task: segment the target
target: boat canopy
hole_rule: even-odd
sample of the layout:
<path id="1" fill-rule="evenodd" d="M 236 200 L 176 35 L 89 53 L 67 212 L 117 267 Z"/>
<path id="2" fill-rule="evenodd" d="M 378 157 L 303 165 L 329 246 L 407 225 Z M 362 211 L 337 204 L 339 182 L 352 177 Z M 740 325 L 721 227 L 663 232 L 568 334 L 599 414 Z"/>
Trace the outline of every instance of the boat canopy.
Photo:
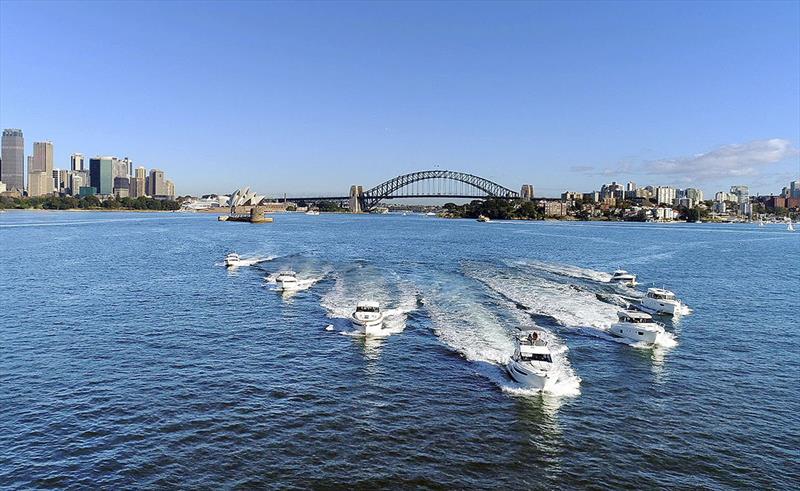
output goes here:
<path id="1" fill-rule="evenodd" d="M 375 301 L 362 301 L 357 303 L 356 311 L 363 312 L 379 312 L 380 308 L 379 303 Z"/>
<path id="2" fill-rule="evenodd" d="M 676 298 L 675 294 L 668 290 L 657 288 L 649 288 L 647 292 L 647 296 L 651 298 L 657 299 L 670 300 L 675 300 Z"/>
<path id="3" fill-rule="evenodd" d="M 287 271 L 282 271 L 278 273 L 278 277 L 283 276 L 289 276 L 293 277 L 297 275 L 296 274 L 295 272 L 290 270 L 285 270 Z"/>
<path id="4" fill-rule="evenodd" d="M 619 311 L 618 316 L 619 320 L 623 322 L 638 323 L 648 323 L 652 322 L 652 317 L 648 314 L 636 311 Z"/>

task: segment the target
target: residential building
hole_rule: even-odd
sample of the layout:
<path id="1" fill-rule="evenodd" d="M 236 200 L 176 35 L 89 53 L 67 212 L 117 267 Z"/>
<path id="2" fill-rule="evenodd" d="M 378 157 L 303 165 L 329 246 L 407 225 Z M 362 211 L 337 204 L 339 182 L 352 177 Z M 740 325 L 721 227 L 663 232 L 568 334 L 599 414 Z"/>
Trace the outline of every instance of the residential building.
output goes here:
<path id="1" fill-rule="evenodd" d="M 704 196 L 702 190 L 695 188 L 687 188 L 684 192 L 684 196 L 692 200 L 695 204 L 703 201 Z"/>
<path id="2" fill-rule="evenodd" d="M 731 186 L 730 193 L 737 197 L 737 201 L 739 205 L 739 213 L 743 215 L 750 215 L 751 213 L 749 193 L 749 189 L 748 186 L 742 185 Z"/>
<path id="3" fill-rule="evenodd" d="M 90 186 L 94 188 L 96 194 L 107 196 L 113 194 L 113 179 L 112 175 L 113 171 L 112 165 L 113 157 L 96 157 L 90 159 L 89 163 L 90 169 Z"/>
<path id="4" fill-rule="evenodd" d="M 567 215 L 568 207 L 566 203 L 554 201 L 544 201 L 544 214 L 547 216 L 562 217 Z"/>
<path id="5" fill-rule="evenodd" d="M 561 194 L 561 200 L 565 202 L 573 202 L 579 200 L 583 201 L 583 193 L 567 191 Z"/>
<path id="6" fill-rule="evenodd" d="M 71 169 L 74 173 L 74 171 L 82 171 L 86 170 L 85 164 L 85 160 L 83 154 L 79 153 L 75 153 L 70 156 Z"/>
<path id="7" fill-rule="evenodd" d="M 663 204 L 672 205 L 677 195 L 677 191 L 675 188 L 667 186 L 659 186 L 655 188 L 655 194 L 656 200 L 658 204 Z"/>
<path id="8" fill-rule="evenodd" d="M 24 173 L 24 166 L 25 162 L 24 151 L 24 141 L 22 129 L 4 129 L 2 135 L 0 154 L 0 179 L 6 186 L 9 191 L 14 190 L 21 192 L 25 190 Z"/>

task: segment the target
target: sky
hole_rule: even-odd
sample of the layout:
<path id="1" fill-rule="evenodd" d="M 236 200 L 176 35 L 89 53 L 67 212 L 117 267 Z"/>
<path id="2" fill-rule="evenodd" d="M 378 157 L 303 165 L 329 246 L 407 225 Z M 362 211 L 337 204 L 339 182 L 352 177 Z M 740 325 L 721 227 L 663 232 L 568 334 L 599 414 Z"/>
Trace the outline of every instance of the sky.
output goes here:
<path id="1" fill-rule="evenodd" d="M 128 156 L 138 165 L 163 169 L 181 194 L 224 193 L 247 185 L 266 195 L 345 195 L 353 183 L 369 188 L 403 173 L 438 168 L 474 173 L 518 191 L 523 182 L 534 184 L 538 196 L 557 196 L 565 190 L 588 192 L 612 181 L 700 188 L 710 193 L 738 184 L 750 184 L 751 193 L 776 194 L 800 173 L 800 2 L 294 2 L 23 2 L 0 0 L 0 128 L 22 128 L 28 155 L 35 141 L 53 141 L 56 168 L 69 168 L 69 154 Z"/>

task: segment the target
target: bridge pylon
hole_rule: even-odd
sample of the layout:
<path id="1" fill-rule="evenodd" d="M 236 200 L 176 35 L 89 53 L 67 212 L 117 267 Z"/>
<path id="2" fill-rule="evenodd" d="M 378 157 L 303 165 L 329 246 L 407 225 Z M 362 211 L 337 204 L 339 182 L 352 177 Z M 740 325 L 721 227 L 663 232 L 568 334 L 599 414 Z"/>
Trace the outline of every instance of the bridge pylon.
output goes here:
<path id="1" fill-rule="evenodd" d="M 352 185 L 350 189 L 349 198 L 349 211 L 352 213 L 360 213 L 364 211 L 363 200 L 363 186 L 359 185 Z"/>

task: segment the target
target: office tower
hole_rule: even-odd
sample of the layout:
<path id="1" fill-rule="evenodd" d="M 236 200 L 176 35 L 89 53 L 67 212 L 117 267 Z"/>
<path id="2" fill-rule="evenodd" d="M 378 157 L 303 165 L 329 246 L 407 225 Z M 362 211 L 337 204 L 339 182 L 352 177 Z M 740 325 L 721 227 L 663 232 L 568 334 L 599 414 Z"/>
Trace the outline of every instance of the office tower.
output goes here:
<path id="1" fill-rule="evenodd" d="M 532 200 L 534 197 L 534 189 L 533 185 L 529 184 L 523 184 L 521 190 L 520 195 L 522 199 L 527 200 Z"/>
<path id="2" fill-rule="evenodd" d="M 629 181 L 626 185 L 626 191 L 629 192 L 633 192 L 637 190 L 637 186 L 635 182 L 631 181 Z"/>
<path id="3" fill-rule="evenodd" d="M 53 187 L 54 192 L 60 192 L 60 190 L 62 186 L 61 175 L 61 171 L 58 169 L 53 169 L 51 172 L 53 183 L 52 182 Z"/>
<path id="4" fill-rule="evenodd" d="M 165 184 L 166 186 L 166 193 L 168 197 L 168 199 L 173 200 L 175 197 L 175 189 L 174 184 L 171 180 L 167 180 Z"/>
<path id="5" fill-rule="evenodd" d="M 146 196 L 148 192 L 147 187 L 147 173 L 145 168 L 140 166 L 135 169 L 133 176 L 130 180 L 130 187 L 129 189 L 130 197 L 135 198 Z"/>
<path id="6" fill-rule="evenodd" d="M 74 171 L 69 173 L 69 185 L 70 193 L 74 196 L 79 195 L 80 189 L 82 187 L 89 187 L 89 183 L 88 172 L 84 171 Z"/>
<path id="7" fill-rule="evenodd" d="M 130 178 L 126 176 L 120 177 L 114 177 L 114 183 L 113 190 L 114 194 L 117 198 L 130 197 Z"/>
<path id="8" fill-rule="evenodd" d="M 135 177 L 144 179 L 147 175 L 147 171 L 144 167 L 140 166 L 135 169 Z"/>
<path id="9" fill-rule="evenodd" d="M 163 197 L 167 196 L 167 192 L 166 185 L 164 177 L 164 172 L 160 170 L 156 169 L 151 169 L 149 176 L 149 190 L 148 194 L 153 197 Z"/>
<path id="10" fill-rule="evenodd" d="M 83 154 L 79 153 L 75 153 L 70 156 L 71 164 L 71 171 L 82 171 L 86 170 L 85 167 L 85 160 Z"/>
<path id="11" fill-rule="evenodd" d="M 2 140 L 0 154 L 0 181 L 6 184 L 8 190 L 16 190 L 22 193 L 25 189 L 24 182 L 24 141 L 22 129 L 4 129 L 2 135 Z"/>
<path id="12" fill-rule="evenodd" d="M 128 177 L 131 175 L 132 167 L 132 162 L 127 157 L 121 160 L 116 158 L 117 157 L 112 157 L 112 173 L 114 178 L 119 177 Z"/>
<path id="13" fill-rule="evenodd" d="M 111 195 L 113 191 L 112 164 L 113 157 L 96 157 L 90 159 L 89 163 L 90 169 L 90 186 L 95 188 L 95 192 L 100 195 Z"/>
<path id="14" fill-rule="evenodd" d="M 28 173 L 28 195 L 31 197 L 35 197 L 44 196 L 53 193 L 53 177 L 52 172 L 38 171 L 34 171 Z"/>
<path id="15" fill-rule="evenodd" d="M 37 172 L 42 171 L 52 173 L 53 167 L 53 142 L 45 141 L 43 142 L 34 142 L 33 147 L 33 161 L 32 163 L 33 167 L 29 169 L 29 172 Z"/>
<path id="16" fill-rule="evenodd" d="M 794 198 L 800 198 L 800 180 L 795 180 L 790 183 L 789 190 L 789 197 Z"/>

